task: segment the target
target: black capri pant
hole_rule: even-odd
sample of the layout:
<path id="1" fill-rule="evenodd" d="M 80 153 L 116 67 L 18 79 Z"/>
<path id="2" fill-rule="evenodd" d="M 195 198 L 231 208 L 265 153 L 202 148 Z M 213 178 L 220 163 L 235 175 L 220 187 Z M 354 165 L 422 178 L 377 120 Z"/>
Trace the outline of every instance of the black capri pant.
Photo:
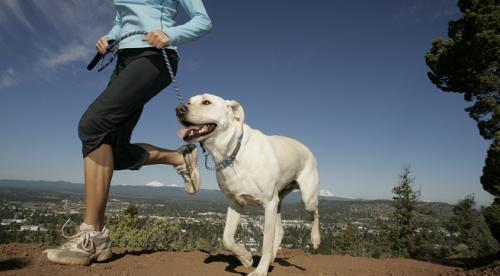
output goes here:
<path id="1" fill-rule="evenodd" d="M 89 106 L 80 119 L 78 126 L 78 135 L 82 143 L 82 153 L 84 158 L 103 143 L 112 145 L 114 165 L 114 170 L 121 170 L 125 169 L 138 170 L 149 157 L 148 152 L 136 144 L 130 144 L 132 132 L 138 121 L 146 103 L 172 82 L 171 78 L 164 60 L 161 50 L 154 48 L 132 48 L 128 49 L 119 49 L 117 63 L 106 88 Z M 176 51 L 167 49 L 168 58 L 175 74 L 176 74 L 179 59 Z"/>

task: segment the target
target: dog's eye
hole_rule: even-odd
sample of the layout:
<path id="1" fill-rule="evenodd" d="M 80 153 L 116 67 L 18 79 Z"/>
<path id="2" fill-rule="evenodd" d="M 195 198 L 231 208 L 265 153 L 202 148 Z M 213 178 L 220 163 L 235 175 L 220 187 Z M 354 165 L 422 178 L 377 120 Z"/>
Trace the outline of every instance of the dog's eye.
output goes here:
<path id="1" fill-rule="evenodd" d="M 201 103 L 204 105 L 209 105 L 212 103 L 208 100 L 205 100 Z"/>

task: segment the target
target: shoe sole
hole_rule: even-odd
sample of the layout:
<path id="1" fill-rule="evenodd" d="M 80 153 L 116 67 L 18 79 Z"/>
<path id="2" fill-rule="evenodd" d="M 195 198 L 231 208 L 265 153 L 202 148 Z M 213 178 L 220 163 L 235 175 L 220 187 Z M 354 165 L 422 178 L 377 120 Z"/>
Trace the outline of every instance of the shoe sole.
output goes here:
<path id="1" fill-rule="evenodd" d="M 86 266 L 90 265 L 93 261 L 98 262 L 103 262 L 110 259 L 111 258 L 113 254 L 110 248 L 102 251 L 97 255 L 92 256 L 85 259 L 69 259 L 62 261 L 56 259 L 52 259 L 48 258 L 48 260 L 52 263 L 64 265 L 82 265 Z"/>

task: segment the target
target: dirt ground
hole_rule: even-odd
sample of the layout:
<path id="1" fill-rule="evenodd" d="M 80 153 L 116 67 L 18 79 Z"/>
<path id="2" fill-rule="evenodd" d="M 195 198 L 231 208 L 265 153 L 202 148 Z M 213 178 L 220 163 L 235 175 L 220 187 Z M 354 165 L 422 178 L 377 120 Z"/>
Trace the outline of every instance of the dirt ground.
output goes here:
<path id="1" fill-rule="evenodd" d="M 51 276 L 62 275 L 121 275 L 137 275 L 142 276 L 165 275 L 200 275 L 204 276 L 219 275 L 245 275 L 252 271 L 240 265 L 239 261 L 228 252 L 220 253 L 212 253 L 199 251 L 189 252 L 156 252 L 150 253 L 124 249 L 113 249 L 114 255 L 111 261 L 85 266 L 63 266 L 49 263 L 45 256 L 42 252 L 44 248 L 35 245 L 17 244 L 0 245 L 0 275 L 47 275 Z M 299 250 L 283 250 L 270 268 L 269 276 L 291 275 L 427 275 L 500 275 L 500 262 L 494 262 L 487 266 L 468 270 L 459 267 L 399 258 L 383 259 L 374 259 L 358 257 L 344 256 L 310 255 Z M 254 256 L 254 268 L 259 259 L 258 255 Z"/>

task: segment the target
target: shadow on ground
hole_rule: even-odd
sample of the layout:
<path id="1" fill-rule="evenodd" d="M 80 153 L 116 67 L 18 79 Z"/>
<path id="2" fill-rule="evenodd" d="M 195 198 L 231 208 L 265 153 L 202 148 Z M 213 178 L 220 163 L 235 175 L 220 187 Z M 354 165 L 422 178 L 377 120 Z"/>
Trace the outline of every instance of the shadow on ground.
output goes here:
<path id="1" fill-rule="evenodd" d="M 17 257 L 13 258 L 11 258 L 6 260 L 0 261 L 0 271 L 5 271 L 9 270 L 20 269 L 29 265 L 30 263 L 30 261 L 26 259 Z"/>
<path id="2" fill-rule="evenodd" d="M 159 251 L 155 250 L 149 250 L 129 249 L 131 250 L 126 249 L 118 252 L 113 251 L 113 254 L 111 258 L 101 263 L 109 263 L 120 259 L 128 255 L 139 256 L 144 255 L 148 255 Z"/>
<path id="3" fill-rule="evenodd" d="M 208 264 L 215 262 L 226 263 L 228 264 L 224 271 L 226 271 L 241 275 L 247 275 L 247 273 L 236 271 L 236 267 L 242 266 L 241 262 L 233 255 L 220 254 L 214 255 L 207 251 L 201 251 L 209 255 L 205 258 L 204 263 Z M 306 269 L 300 266 L 290 263 L 287 258 L 276 258 L 274 262 L 282 266 L 287 267 L 294 267 L 299 270 L 306 271 Z M 258 264 L 260 260 L 261 256 L 253 256 L 253 265 L 254 269 Z M 271 265 L 269 268 L 268 272 L 273 272 L 271 271 L 275 268 Z"/>
<path id="4" fill-rule="evenodd" d="M 453 258 L 434 260 L 426 260 L 426 261 L 437 264 L 455 267 L 459 267 L 464 269 L 469 270 L 477 268 L 484 267 L 493 263 L 500 260 L 500 251 L 499 253 L 492 255 L 484 257 L 478 258 Z"/>

